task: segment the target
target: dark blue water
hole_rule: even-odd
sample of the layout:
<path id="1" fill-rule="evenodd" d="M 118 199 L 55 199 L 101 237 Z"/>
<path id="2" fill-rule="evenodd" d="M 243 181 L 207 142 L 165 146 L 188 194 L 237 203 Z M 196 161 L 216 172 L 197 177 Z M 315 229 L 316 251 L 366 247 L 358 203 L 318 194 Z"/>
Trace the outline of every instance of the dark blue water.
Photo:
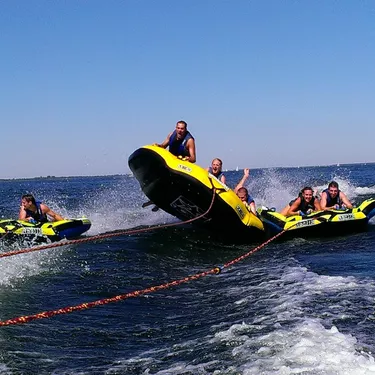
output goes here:
<path id="1" fill-rule="evenodd" d="M 370 222 L 368 231 L 350 236 L 308 240 L 298 238 L 285 242 L 273 243 L 219 275 L 212 275 L 151 294 L 103 306 L 14 326 L 0 327 L 0 374 L 255 374 L 330 374 L 375 374 L 374 350 L 375 244 L 375 223 Z M 249 243 L 241 246 L 221 243 L 188 225 L 129 236 L 122 236 L 0 259 L 0 320 L 47 311 L 119 295 L 188 276 L 227 262 L 249 251 L 254 245 Z M 17 217 L 20 198 L 25 192 L 31 192 L 65 217 L 88 216 L 94 223 L 87 236 L 128 228 L 176 222 L 174 218 L 164 213 L 140 208 L 145 199 L 136 180 L 130 176 L 59 178 L 0 181 L 1 201 L 1 217 Z M 357 203 L 375 194 L 375 164 L 322 167 L 253 170 L 248 186 L 258 205 L 274 206 L 280 210 L 306 184 L 322 190 L 331 179 L 337 180 L 350 199 Z M 232 186 L 241 178 L 241 172 L 227 172 L 228 184 Z M 10 251 L 1 243 L 1 251 Z"/>

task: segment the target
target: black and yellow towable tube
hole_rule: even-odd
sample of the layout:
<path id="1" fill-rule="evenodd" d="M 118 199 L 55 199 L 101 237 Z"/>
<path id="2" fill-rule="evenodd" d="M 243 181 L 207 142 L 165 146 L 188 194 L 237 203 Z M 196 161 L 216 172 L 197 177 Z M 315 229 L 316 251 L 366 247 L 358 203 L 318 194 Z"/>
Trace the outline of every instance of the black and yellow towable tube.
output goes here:
<path id="1" fill-rule="evenodd" d="M 233 238 L 249 241 L 263 239 L 265 235 L 264 226 L 257 216 L 251 213 L 232 190 L 200 166 L 181 159 L 173 155 L 166 149 L 156 146 L 145 146 L 136 150 L 129 158 L 129 167 L 138 181 L 144 194 L 158 207 L 183 221 L 195 218 L 207 211 L 212 201 L 213 194 L 216 194 L 212 208 L 205 216 L 194 222 L 194 224 L 219 234 L 224 237 Z"/>
<path id="2" fill-rule="evenodd" d="M 375 199 L 371 198 L 362 202 L 359 206 L 352 209 L 340 210 L 317 211 L 305 216 L 294 215 L 289 217 L 286 217 L 265 207 L 259 208 L 258 212 L 261 219 L 264 223 L 267 232 L 270 237 L 284 230 L 289 231 L 282 237 L 318 237 L 336 235 L 344 235 L 357 232 L 365 231 L 368 225 L 368 221 L 375 215 Z"/>
<path id="3" fill-rule="evenodd" d="M 40 243 L 50 241 L 57 241 L 63 239 L 74 239 L 90 229 L 91 223 L 89 219 L 85 218 L 79 218 L 77 219 L 66 219 L 59 221 L 43 223 L 32 223 L 28 221 L 9 219 L 0 220 L 0 238 L 5 241 L 26 240 L 31 240 Z"/>

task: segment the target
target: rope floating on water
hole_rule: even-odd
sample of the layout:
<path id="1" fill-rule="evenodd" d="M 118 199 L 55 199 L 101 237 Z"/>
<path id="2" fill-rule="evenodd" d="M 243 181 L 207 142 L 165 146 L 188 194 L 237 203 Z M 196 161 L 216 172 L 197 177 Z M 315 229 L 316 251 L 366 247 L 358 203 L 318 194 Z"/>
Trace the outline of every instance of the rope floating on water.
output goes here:
<path id="1" fill-rule="evenodd" d="M 0 321 L 0 326 L 6 326 L 26 323 L 34 320 L 52 317 L 53 316 L 64 314 L 87 309 L 111 303 L 122 301 L 129 298 L 139 297 L 143 295 L 151 293 L 189 282 L 189 281 L 196 280 L 205 276 L 216 273 L 215 269 L 211 269 L 211 270 L 183 278 L 183 279 L 171 281 L 160 285 L 154 286 L 141 290 L 139 290 L 124 294 L 91 302 L 83 303 L 79 305 L 62 308 L 55 310 L 42 312 L 32 315 L 18 317 L 4 321 Z"/>
<path id="2" fill-rule="evenodd" d="M 182 279 L 171 281 L 166 283 L 127 293 L 108 298 L 102 299 L 95 301 L 83 303 L 75 306 L 71 306 L 54 310 L 41 312 L 33 315 L 28 315 L 2 321 L 0 321 L 0 326 L 5 326 L 23 324 L 34 320 L 47 318 L 55 316 L 83 310 L 111 303 L 122 301 L 129 298 L 133 298 L 156 292 L 165 289 L 176 286 L 211 275 L 216 275 L 221 273 L 225 269 L 247 258 L 281 236 L 295 225 L 293 225 L 287 229 L 282 231 L 246 253 L 228 262 L 221 266 L 217 266 L 209 270 L 186 277 Z M 203 214 L 193 219 L 183 222 L 184 223 L 190 222 L 202 217 L 210 211 L 213 205 L 215 194 L 215 190 L 214 192 L 211 204 L 208 210 Z M 46 247 L 39 247 L 38 250 L 42 250 Z M 168 224 L 165 226 L 172 226 L 172 224 Z M 139 233 L 136 230 L 135 233 Z"/>
<path id="3" fill-rule="evenodd" d="M 284 230 L 255 248 L 239 257 L 227 263 L 222 266 L 218 266 L 206 271 L 177 280 L 172 281 L 159 285 L 140 290 L 135 291 L 109 298 L 107 298 L 91 302 L 83 303 L 79 305 L 62 308 L 55 310 L 42 312 L 34 315 L 23 316 L 3 321 L 0 321 L 0 326 L 6 326 L 26 323 L 33 320 L 47 318 L 58 315 L 65 314 L 111 303 L 122 301 L 129 298 L 138 297 L 172 287 L 178 286 L 185 283 L 202 278 L 209 275 L 217 275 L 224 269 L 229 267 L 248 257 L 261 249 L 287 231 Z"/>
<path id="4" fill-rule="evenodd" d="M 166 224 L 153 226 L 145 228 L 136 229 L 130 230 L 125 230 L 116 232 L 97 235 L 79 239 L 73 240 L 62 241 L 46 245 L 36 246 L 35 247 L 0 253 L 0 258 L 8 257 L 21 254 L 45 250 L 69 245 L 85 243 L 119 236 L 129 235 L 147 232 L 159 229 L 162 229 L 190 223 L 195 221 L 203 217 L 209 213 L 212 208 L 214 201 L 216 193 L 215 189 L 213 189 L 213 194 L 211 203 L 207 211 L 200 215 L 191 219 L 185 221 Z"/>

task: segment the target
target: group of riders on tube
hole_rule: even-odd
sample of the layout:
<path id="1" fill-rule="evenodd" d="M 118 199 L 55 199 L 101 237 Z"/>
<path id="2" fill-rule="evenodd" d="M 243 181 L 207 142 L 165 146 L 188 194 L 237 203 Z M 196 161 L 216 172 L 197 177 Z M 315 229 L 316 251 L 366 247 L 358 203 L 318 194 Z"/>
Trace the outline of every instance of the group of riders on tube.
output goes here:
<path id="1" fill-rule="evenodd" d="M 321 194 L 320 199 L 314 195 L 313 189 L 307 186 L 302 189 L 298 197 L 292 200 L 280 213 L 285 216 L 300 215 L 307 215 L 314 211 L 353 208 L 352 204 L 344 193 L 340 191 L 337 182 L 331 181 L 328 186 Z M 181 120 L 177 122 L 175 130 L 171 132 L 161 144 L 155 144 L 153 145 L 168 149 L 172 154 L 184 160 L 195 163 L 196 159 L 196 150 L 194 138 L 187 128 L 187 123 Z M 63 217 L 52 210 L 45 204 L 36 200 L 32 194 L 24 194 L 21 199 L 21 204 L 19 214 L 19 219 L 32 223 L 64 220 Z M 250 212 L 257 215 L 255 202 L 244 185 L 250 174 L 250 170 L 245 167 L 243 176 L 235 188 L 234 191 Z M 207 169 L 210 173 L 223 183 L 226 184 L 226 178 L 222 171 L 222 160 L 215 158 Z M 153 203 L 152 202 L 150 201 L 143 204 L 143 208 Z M 152 211 L 159 209 L 155 206 Z"/>
<path id="2" fill-rule="evenodd" d="M 320 195 L 320 199 L 314 195 L 313 189 L 309 186 L 304 187 L 300 192 L 297 198 L 293 199 L 280 213 L 285 216 L 299 215 L 304 216 L 316 211 L 323 210 L 340 210 L 353 208 L 352 204 L 346 195 L 340 190 L 337 182 L 331 181 L 328 186 Z M 177 122 L 175 130 L 169 134 L 161 144 L 155 144 L 153 145 L 168 149 L 172 154 L 182 159 L 194 163 L 196 160 L 196 151 L 194 138 L 187 128 L 187 123 L 181 120 Z M 243 177 L 233 190 L 250 211 L 256 215 L 256 208 L 254 200 L 244 186 L 250 174 L 250 170 L 245 167 Z M 226 178 L 222 171 L 222 162 L 219 158 L 215 158 L 207 169 L 209 172 L 223 183 L 226 184 Z M 145 206 L 153 202 L 147 202 Z"/>

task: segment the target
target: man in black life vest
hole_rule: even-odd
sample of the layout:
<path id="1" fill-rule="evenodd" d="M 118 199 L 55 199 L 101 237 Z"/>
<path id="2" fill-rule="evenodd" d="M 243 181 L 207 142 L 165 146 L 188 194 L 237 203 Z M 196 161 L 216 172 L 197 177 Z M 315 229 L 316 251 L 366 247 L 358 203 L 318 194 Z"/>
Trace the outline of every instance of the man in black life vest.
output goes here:
<path id="1" fill-rule="evenodd" d="M 62 216 L 56 213 L 43 203 L 35 200 L 34 196 L 30 194 L 24 194 L 21 199 L 21 204 L 19 214 L 19 219 L 22 220 L 32 222 L 48 222 L 49 217 L 53 221 L 57 221 L 64 220 Z"/>
<path id="2" fill-rule="evenodd" d="M 160 147 L 165 148 L 169 147 L 169 151 L 176 156 L 182 157 L 183 160 L 186 160 L 192 163 L 196 163 L 196 157 L 195 142 L 194 138 L 191 134 L 187 129 L 187 123 L 181 120 L 177 122 L 175 130 L 169 134 L 165 140 L 160 144 L 154 144 Z"/>
<path id="3" fill-rule="evenodd" d="M 174 131 L 170 133 L 164 141 L 160 144 L 155 143 L 154 146 L 165 148 L 169 147 L 169 151 L 174 155 L 179 157 L 183 160 L 186 160 L 192 163 L 196 163 L 196 157 L 195 142 L 194 138 L 191 134 L 187 129 L 187 123 L 181 120 L 176 123 L 176 127 Z M 142 209 L 154 203 L 150 200 L 142 204 Z M 152 209 L 155 213 L 159 208 L 155 205 Z"/>
<path id="4" fill-rule="evenodd" d="M 347 197 L 343 192 L 339 190 L 339 186 L 337 182 L 333 181 L 329 183 L 328 188 L 323 191 L 321 195 L 321 206 L 323 210 L 354 208 Z"/>

